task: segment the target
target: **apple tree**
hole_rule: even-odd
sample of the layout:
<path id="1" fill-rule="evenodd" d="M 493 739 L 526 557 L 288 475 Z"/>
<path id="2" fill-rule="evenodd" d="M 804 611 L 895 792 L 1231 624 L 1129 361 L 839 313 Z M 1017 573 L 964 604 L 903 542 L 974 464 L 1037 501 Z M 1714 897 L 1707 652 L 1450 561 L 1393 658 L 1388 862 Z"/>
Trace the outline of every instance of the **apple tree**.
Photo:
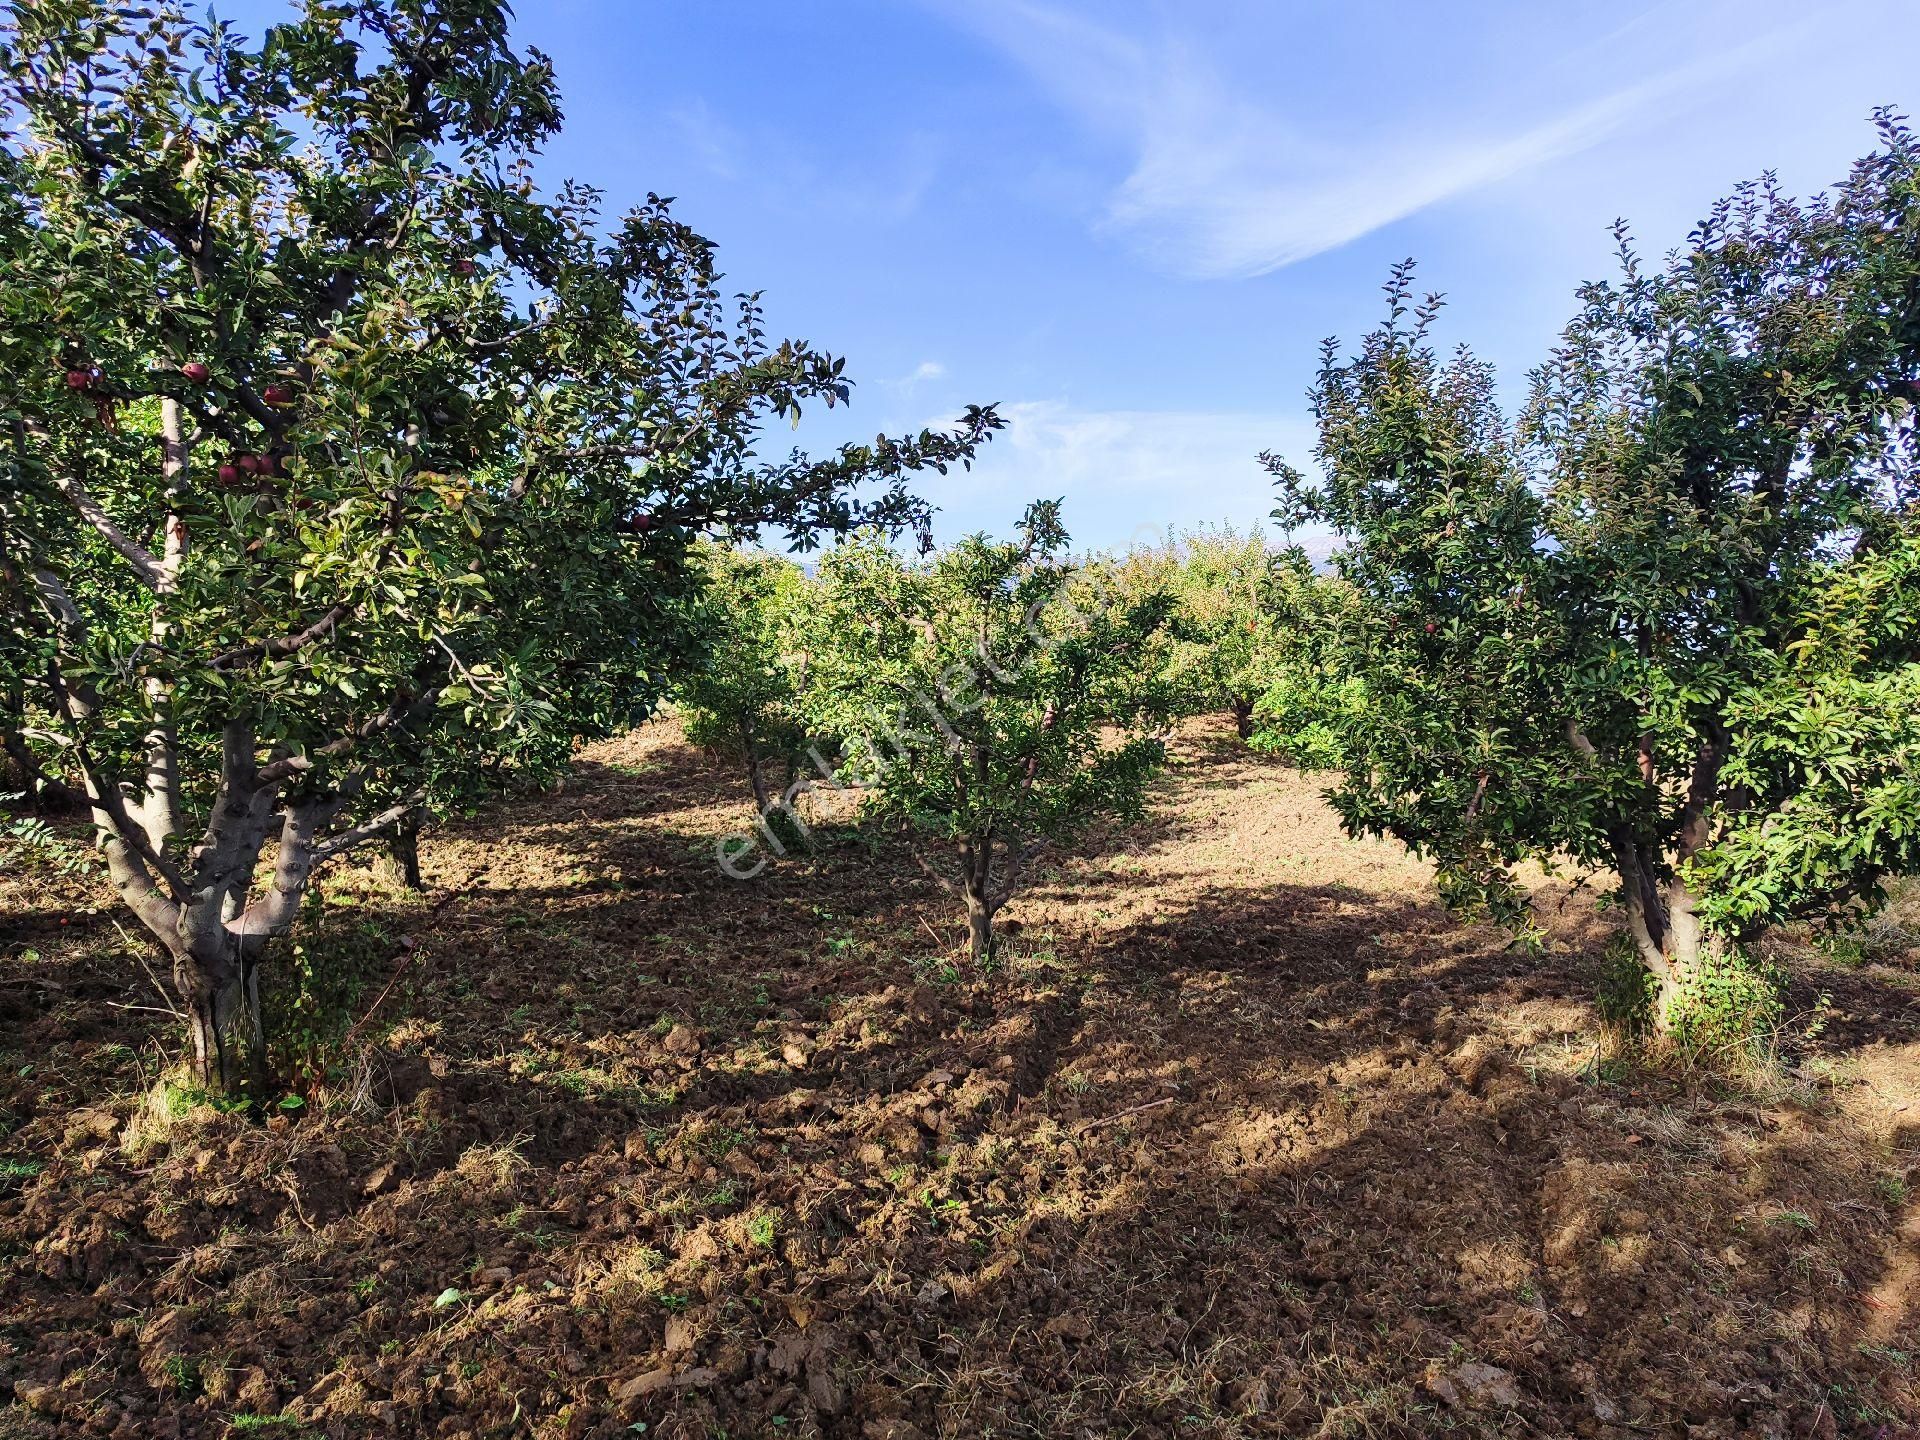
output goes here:
<path id="1" fill-rule="evenodd" d="M 1164 545 L 1135 549 L 1112 566 L 1111 582 L 1141 596 L 1164 591 L 1173 604 L 1167 625 L 1155 643 L 1163 658 L 1165 680 L 1187 713 L 1232 712 L 1241 739 L 1252 736 L 1254 703 L 1265 687 L 1264 670 L 1275 644 L 1273 595 L 1284 560 L 1262 536 L 1223 526 L 1172 534 Z"/>
<path id="2" fill-rule="evenodd" d="M 1368 704 L 1366 678 L 1344 664 L 1352 629 L 1363 612 L 1350 585 L 1343 578 L 1318 572 L 1302 548 L 1292 547 L 1277 553 L 1264 600 L 1270 634 L 1256 678 L 1262 687 L 1252 709 L 1250 747 L 1306 769 L 1335 769 L 1345 763 L 1345 729 L 1363 716 Z"/>
<path id="3" fill-rule="evenodd" d="M 925 561 L 912 562 L 871 532 L 845 543 L 822 558 L 816 621 L 826 641 L 815 654 L 814 710 L 820 730 L 843 738 L 843 774 L 866 786 L 868 812 L 897 819 L 930 843 L 934 858 L 920 863 L 963 902 L 974 958 L 992 954 L 994 917 L 1018 889 L 1034 855 L 1102 815 L 1133 819 L 1143 812 L 1145 787 L 1164 755 L 1158 731 L 1170 707 L 1148 658 L 1148 642 L 1165 622 L 1168 606 L 1162 595 L 1090 605 L 1073 593 L 1077 567 L 1067 560 L 1058 501 L 1029 506 L 1016 539 L 1004 543 L 973 535 Z"/>
<path id="4" fill-rule="evenodd" d="M 0 290 L 0 651 L 12 686 L 3 730 L 83 787 L 119 895 L 169 953 L 202 1082 L 234 1085 L 264 947 L 291 927 L 317 870 L 427 807 L 457 806 L 514 777 L 550 777 L 580 738 L 644 717 L 688 654 L 699 578 L 687 555 L 702 531 L 809 546 L 821 532 L 923 522 L 905 481 L 918 468 L 963 462 L 998 421 L 975 409 L 951 431 L 851 447 L 824 458 L 760 455 L 761 422 L 849 397 L 840 361 L 800 343 L 770 343 L 756 299 L 724 297 L 711 246 L 654 199 L 613 220 L 589 187 L 537 188 L 532 161 L 562 119 L 549 61 L 511 45 L 503 0 L 307 0 L 254 43 L 197 8 L 92 0 L 19 0 L 0 11 L 0 245 L 8 280 Z"/>
<path id="5" fill-rule="evenodd" d="M 1620 276 L 1585 287 L 1559 348 L 1537 372 L 1517 427 L 1503 419 L 1489 369 L 1465 353 L 1441 358 L 1429 340 L 1435 304 L 1412 305 L 1406 268 L 1390 286 L 1390 317 L 1346 363 L 1329 346 L 1314 396 L 1322 479 L 1310 480 L 1275 459 L 1284 519 L 1330 521 L 1347 541 L 1338 563 L 1367 607 L 1349 656 L 1369 692 L 1337 804 L 1352 831 L 1393 834 L 1435 858 L 1450 897 L 1517 911 L 1516 862 L 1564 855 L 1609 871 L 1655 1026 L 1681 1032 L 1710 1023 L 1714 997 L 1737 991 L 1747 946 L 1764 927 L 1790 922 L 1843 923 L 1878 904 L 1883 877 L 1920 868 L 1920 439 L 1920 146 L 1896 118 L 1881 116 L 1881 143 L 1831 192 L 1799 204 L 1764 180 L 1717 204 L 1681 250 L 1656 266 L 1640 261 L 1622 232 Z"/>

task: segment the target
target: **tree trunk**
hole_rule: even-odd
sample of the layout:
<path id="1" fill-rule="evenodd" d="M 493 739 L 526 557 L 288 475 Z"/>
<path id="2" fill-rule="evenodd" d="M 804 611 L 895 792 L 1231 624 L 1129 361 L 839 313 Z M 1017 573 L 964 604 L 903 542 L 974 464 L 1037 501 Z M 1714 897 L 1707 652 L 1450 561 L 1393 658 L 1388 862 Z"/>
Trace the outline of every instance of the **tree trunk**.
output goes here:
<path id="1" fill-rule="evenodd" d="M 971 957 L 977 963 L 984 963 L 992 958 L 994 943 L 992 928 L 993 909 L 983 887 L 970 876 L 965 891 Z"/>
<path id="2" fill-rule="evenodd" d="M 1657 1034 L 1671 1032 L 1682 990 L 1708 954 L 1720 952 L 1719 939 L 1705 931 L 1697 915 L 1697 899 L 1677 876 L 1667 884 L 1667 923 L 1664 945 L 1666 964 L 1664 970 L 1655 973 L 1659 988 L 1655 1000 L 1655 1027 Z"/>
<path id="3" fill-rule="evenodd" d="M 256 1081 L 265 1079 L 265 1033 L 257 1002 L 257 967 L 271 938 L 292 928 L 313 869 L 334 853 L 388 834 L 408 816 L 406 809 L 394 809 L 323 845 L 315 837 L 346 800 L 342 795 L 293 801 L 279 813 L 280 833 L 273 877 L 264 891 L 249 901 L 250 881 L 271 823 L 279 786 L 254 784 L 250 734 L 244 726 L 230 726 L 224 739 L 228 769 L 205 843 L 197 854 L 192 893 L 176 903 L 141 894 L 137 883 L 121 889 L 172 956 L 174 985 L 185 1009 L 191 1045 L 190 1066 L 197 1082 L 213 1092 L 237 1090 L 245 1077 L 243 1058 L 251 1060 Z M 138 882 L 144 873 L 124 842 L 116 840 L 109 845 L 110 866 Z"/>
<path id="4" fill-rule="evenodd" d="M 1652 864 L 1639 838 L 1623 823 L 1611 832 L 1621 890 L 1621 904 L 1639 963 L 1656 984 L 1649 1017 L 1656 1033 L 1663 1033 L 1668 1029 L 1671 998 L 1677 993 L 1678 983 L 1667 949 L 1669 932 L 1664 898 L 1654 876 Z"/>
<path id="5" fill-rule="evenodd" d="M 994 946 L 992 920 L 996 908 L 991 888 L 992 836 L 988 835 L 961 845 L 963 893 L 967 913 L 971 957 L 977 963 L 983 963 L 992 957 Z"/>
<path id="6" fill-rule="evenodd" d="M 1623 908 L 1638 959 L 1653 983 L 1651 1024 L 1656 1035 L 1671 1034 L 1681 993 L 1705 956 L 1717 949 L 1720 942 L 1704 930 L 1697 912 L 1698 900 L 1676 873 L 1662 883 L 1656 875 L 1656 865 L 1641 844 L 1624 832 L 1617 832 L 1614 839 Z"/>
<path id="7" fill-rule="evenodd" d="M 1665 1037 L 1672 1033 L 1677 1012 L 1677 1005 L 1687 971 L 1687 963 L 1670 954 L 1663 954 L 1660 964 L 1647 966 L 1654 982 L 1651 998 L 1651 1024 L 1654 1035 Z"/>
<path id="8" fill-rule="evenodd" d="M 225 1093 L 237 1087 L 241 1079 L 241 1029 L 247 1007 L 244 985 L 245 971 L 238 939 L 223 931 L 201 947 L 176 950 L 172 956 L 174 982 L 187 1018 L 191 1048 L 189 1063 L 195 1083 L 210 1092 Z"/>
<path id="9" fill-rule="evenodd" d="M 766 783 L 762 765 L 757 753 L 750 750 L 747 761 L 747 768 L 758 813 L 763 817 L 767 816 L 773 808 Z"/>
<path id="10" fill-rule="evenodd" d="M 418 858 L 419 821 L 416 814 L 396 823 L 387 840 L 386 863 L 394 881 L 418 892 L 425 889 Z"/>
<path id="11" fill-rule="evenodd" d="M 1244 697 L 1234 697 L 1232 704 L 1238 737 L 1244 740 L 1251 739 L 1253 732 L 1253 699 Z"/>
<path id="12" fill-rule="evenodd" d="M 740 729 L 741 747 L 750 784 L 755 800 L 757 814 L 765 821 L 775 806 L 769 794 L 763 769 L 763 759 L 758 745 L 755 731 L 752 726 L 743 724 Z"/>

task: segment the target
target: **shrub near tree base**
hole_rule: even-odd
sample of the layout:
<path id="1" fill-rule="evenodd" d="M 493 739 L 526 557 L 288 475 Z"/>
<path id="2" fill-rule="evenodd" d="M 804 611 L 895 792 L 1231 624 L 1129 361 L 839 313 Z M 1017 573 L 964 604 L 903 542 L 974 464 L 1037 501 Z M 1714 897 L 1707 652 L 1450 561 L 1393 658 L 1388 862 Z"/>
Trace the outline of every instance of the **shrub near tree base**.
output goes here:
<path id="1" fill-rule="evenodd" d="M 225 25 L 164 8 L 56 0 L 8 7 L 0 24 L 0 262 L 0 404 L 9 437 L 0 462 L 0 734 L 51 737 L 31 759 L 82 779 L 120 896 L 169 952 L 201 1084 L 230 1085 L 264 946 L 292 926 L 317 869 L 429 805 L 456 805 L 511 778 L 555 774 L 575 740 L 644 717 L 692 646 L 690 543 L 709 528 L 749 538 L 768 528 L 805 547 L 818 532 L 925 522 L 904 481 L 918 467 L 963 463 L 999 421 L 974 409 L 951 431 L 766 464 L 754 455 L 760 422 L 849 396 L 840 361 L 799 344 L 768 344 L 755 300 L 723 303 L 711 247 L 654 200 L 609 226 L 591 189 L 536 193 L 530 158 L 561 122 L 549 63 L 512 49 L 500 0 L 367 0 L 307 5 L 253 46 Z M 255 879 L 268 840 L 278 842 L 270 881 Z"/>
<path id="2" fill-rule="evenodd" d="M 1632 1042 L 1653 1035 L 1664 1036 L 1689 1054 L 1711 1059 L 1736 1059 L 1776 1030 L 1784 1014 L 1785 977 L 1777 968 L 1742 949 L 1721 949 L 1703 957 L 1669 993 L 1642 961 L 1630 937 L 1622 935 L 1606 948 L 1602 963 L 1598 999 L 1601 1018 L 1615 1036 Z"/>
<path id="3" fill-rule="evenodd" d="M 1435 860 L 1449 900 L 1522 915 L 1514 863 L 1564 855 L 1613 871 L 1627 937 L 1651 988 L 1654 1027 L 1700 1038 L 1765 988 L 1746 974 L 1747 944 L 1768 926 L 1809 919 L 1844 924 L 1880 904 L 1882 877 L 1920 868 L 1920 447 L 1920 150 L 1904 125 L 1884 118 L 1881 143 L 1831 195 L 1798 205 L 1762 183 L 1721 202 L 1665 267 L 1648 271 L 1622 242 L 1622 278 L 1589 287 L 1555 357 L 1538 371 L 1517 433 L 1495 407 L 1491 373 L 1465 353 L 1443 362 L 1427 340 L 1438 302 L 1412 307 L 1406 268 L 1390 285 L 1391 317 L 1345 365 L 1329 350 L 1314 396 L 1324 481 L 1312 482 L 1273 457 L 1285 521 L 1326 520 L 1347 540 L 1338 563 L 1366 606 L 1344 661 L 1365 682 L 1369 704 L 1348 732 L 1348 775 L 1335 800 L 1351 831 L 1395 834 Z"/>

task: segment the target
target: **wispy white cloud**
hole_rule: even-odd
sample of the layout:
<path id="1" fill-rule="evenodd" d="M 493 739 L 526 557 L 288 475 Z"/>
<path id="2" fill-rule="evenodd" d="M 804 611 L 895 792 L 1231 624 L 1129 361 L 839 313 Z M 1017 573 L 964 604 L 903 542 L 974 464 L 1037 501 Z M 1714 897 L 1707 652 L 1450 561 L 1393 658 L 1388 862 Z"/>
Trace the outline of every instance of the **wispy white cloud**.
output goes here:
<path id="1" fill-rule="evenodd" d="M 1574 99 L 1544 116 L 1517 98 L 1479 97 L 1480 128 L 1437 128 L 1412 110 L 1394 114 L 1394 97 L 1355 99 L 1352 113 L 1331 117 L 1332 132 L 1320 134 L 1288 112 L 1269 84 L 1238 87 L 1200 41 L 1179 31 L 1127 33 L 1064 8 L 1028 0 L 966 0 L 965 9 L 942 7 L 1005 51 L 1083 123 L 1128 147 L 1133 169 L 1113 191 L 1099 225 L 1124 235 L 1165 268 L 1204 279 L 1263 274 L 1331 249 L 1442 201 L 1539 169 L 1630 131 L 1649 132 L 1762 59 L 1785 49 L 1810 21 L 1769 30 L 1738 46 L 1711 48 L 1598 94 Z M 1604 73 L 1633 73 L 1630 64 L 1592 67 Z"/>
<path id="2" fill-rule="evenodd" d="M 720 179 L 732 181 L 739 178 L 741 168 L 740 161 L 746 150 L 734 128 L 726 123 L 703 98 L 668 111 L 666 119 L 681 147 L 699 166 Z"/>
<path id="3" fill-rule="evenodd" d="M 914 214 L 937 179 L 946 145 L 936 136 L 922 129 L 906 129 L 891 137 L 886 149 L 855 166 L 838 155 L 824 157 L 784 129 L 745 128 L 729 122 L 704 99 L 670 109 L 664 116 L 683 152 L 697 167 L 720 180 L 744 185 L 757 193 L 769 207 L 793 215 L 829 212 L 842 219 L 851 218 L 882 224 L 898 223 Z"/>
<path id="4" fill-rule="evenodd" d="M 921 383 L 934 381 L 944 378 L 947 374 L 946 366 L 936 360 L 929 359 L 921 361 L 910 373 L 888 383 L 902 389 L 909 389 Z"/>
<path id="5" fill-rule="evenodd" d="M 1306 464 L 1314 441 L 1311 424 L 1302 417 L 1273 413 L 1086 409 L 1057 399 L 1002 404 L 1007 429 L 987 446 L 971 472 L 956 471 L 944 478 L 926 477 L 922 488 L 942 510 L 942 532 L 948 534 L 980 529 L 1005 534 L 1032 499 L 1065 497 L 1065 520 L 1077 543 L 1104 550 L 1162 538 L 1168 528 L 1213 521 L 1265 528 L 1274 503 L 1272 482 L 1257 460 L 1263 450 L 1274 449 Z"/>

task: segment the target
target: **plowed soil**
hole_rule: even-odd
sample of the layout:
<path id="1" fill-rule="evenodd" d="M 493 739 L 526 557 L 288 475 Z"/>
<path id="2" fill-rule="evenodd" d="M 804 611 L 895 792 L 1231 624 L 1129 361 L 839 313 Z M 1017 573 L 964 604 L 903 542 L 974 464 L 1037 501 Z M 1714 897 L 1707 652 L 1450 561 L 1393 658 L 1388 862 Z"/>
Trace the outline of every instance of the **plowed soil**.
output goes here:
<path id="1" fill-rule="evenodd" d="M 896 836 L 823 825 L 818 849 L 736 882 L 715 866 L 714 839 L 746 821 L 745 787 L 661 725 L 587 752 L 559 792 L 504 804 L 422 843 L 428 893 L 408 895 L 363 866 L 338 873 L 298 961 L 353 980 L 303 1019 L 352 1062 L 273 1122 L 191 1106 L 158 1080 L 179 1042 L 137 937 L 121 928 L 96 881 L 25 869 L 0 884 L 0 1436 L 667 1437 L 1305 1436 L 1897 1437 L 1920 1433 L 1920 969 L 1896 926 L 1841 961 L 1786 942 L 1795 1014 L 1775 1065 L 1741 1080 L 1621 1060 L 1602 1047 L 1591 996 L 1606 922 L 1586 888 L 1541 879 L 1542 953 L 1442 913 L 1425 868 L 1394 845 L 1343 839 L 1315 778 L 1248 755 L 1212 722 L 1185 732 L 1146 825 L 1096 834 L 1015 904 L 1001 962 L 983 973 L 962 958 L 957 912 Z"/>

